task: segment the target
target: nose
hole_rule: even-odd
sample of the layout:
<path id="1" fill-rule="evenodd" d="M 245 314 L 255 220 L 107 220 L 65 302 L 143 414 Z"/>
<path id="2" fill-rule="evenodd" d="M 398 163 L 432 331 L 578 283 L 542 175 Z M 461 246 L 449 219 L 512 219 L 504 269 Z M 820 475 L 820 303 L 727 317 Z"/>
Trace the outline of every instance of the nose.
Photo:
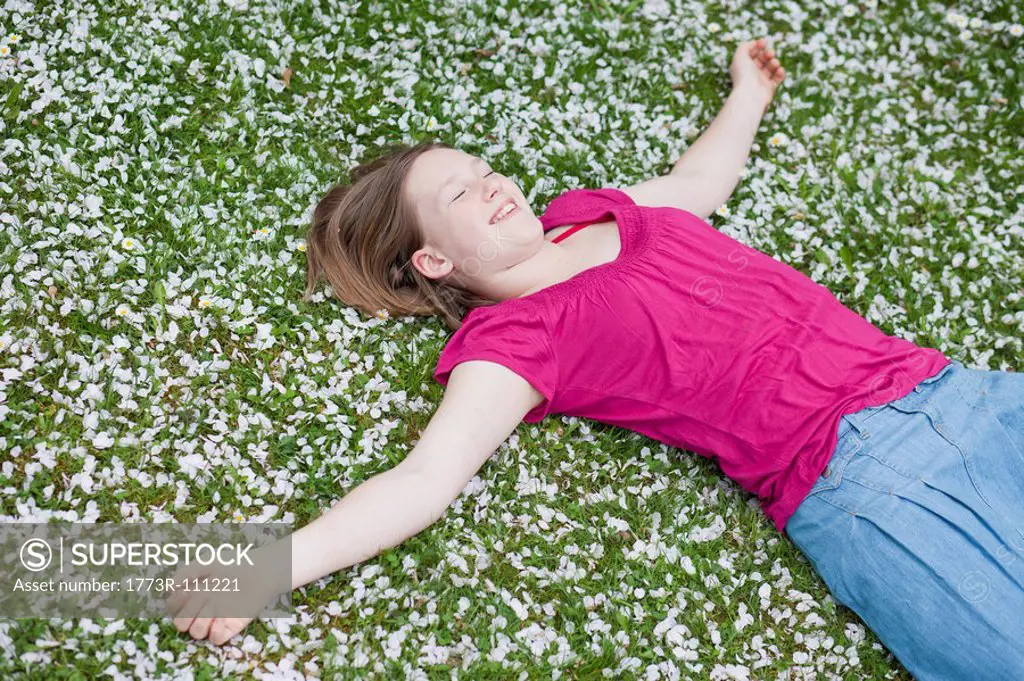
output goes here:
<path id="1" fill-rule="evenodd" d="M 501 187 L 499 178 L 495 175 L 491 175 L 485 178 L 484 187 L 484 195 L 486 200 L 490 201 L 494 199 L 495 195 L 499 192 Z"/>

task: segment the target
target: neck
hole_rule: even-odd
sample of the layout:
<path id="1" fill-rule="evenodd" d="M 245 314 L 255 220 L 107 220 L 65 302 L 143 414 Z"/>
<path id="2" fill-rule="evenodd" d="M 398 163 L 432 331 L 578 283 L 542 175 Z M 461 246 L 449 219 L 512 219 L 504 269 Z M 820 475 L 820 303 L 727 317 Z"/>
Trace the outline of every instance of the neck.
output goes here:
<path id="1" fill-rule="evenodd" d="M 553 244 L 546 238 L 540 248 L 533 254 L 516 263 L 497 272 L 487 282 L 475 281 L 476 288 L 470 288 L 478 295 L 497 302 L 523 297 L 565 280 L 573 275 L 576 261 L 569 250 L 558 244 Z"/>

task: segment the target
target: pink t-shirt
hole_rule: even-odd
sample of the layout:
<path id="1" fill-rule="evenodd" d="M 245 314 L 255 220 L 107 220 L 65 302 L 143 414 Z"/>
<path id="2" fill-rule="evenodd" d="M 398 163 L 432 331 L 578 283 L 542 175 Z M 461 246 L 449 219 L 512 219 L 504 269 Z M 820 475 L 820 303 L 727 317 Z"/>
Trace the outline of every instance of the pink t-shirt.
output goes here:
<path id="1" fill-rule="evenodd" d="M 578 416 L 625 428 L 717 461 L 721 471 L 760 499 L 763 510 L 780 531 L 825 468 L 835 448 L 841 416 L 902 397 L 951 361 L 942 353 L 887 334 L 841 304 L 828 289 L 797 270 L 730 237 L 690 212 L 674 208 L 637 206 L 624 191 L 605 189 L 573 189 L 554 198 L 540 219 L 545 229 L 613 216 L 620 229 L 621 249 L 618 258 L 529 295 L 470 311 L 442 351 L 433 375 L 444 386 L 457 363 L 478 358 L 502 364 L 529 381 L 545 398 L 523 418 L 533 424 L 551 413 Z"/>

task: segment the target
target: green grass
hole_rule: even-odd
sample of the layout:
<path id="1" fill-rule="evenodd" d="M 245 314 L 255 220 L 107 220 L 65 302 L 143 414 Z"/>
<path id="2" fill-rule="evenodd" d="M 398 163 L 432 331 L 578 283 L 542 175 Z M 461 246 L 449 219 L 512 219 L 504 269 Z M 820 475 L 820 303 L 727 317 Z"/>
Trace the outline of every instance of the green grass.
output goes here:
<path id="1" fill-rule="evenodd" d="M 801 18 L 790 3 L 665 5 L 606 0 L 570 4 L 288 3 L 282 9 L 250 0 L 248 9 L 164 3 L 143 12 L 128 2 L 76 3 L 3 18 L 0 33 L 20 35 L 0 69 L 0 285 L 0 372 L 2 463 L 0 509 L 9 522 L 40 512 L 99 521 L 225 521 L 277 506 L 273 520 L 305 525 L 360 482 L 404 459 L 442 397 L 430 373 L 447 335 L 438 319 L 369 321 L 322 295 L 304 304 L 306 210 L 378 145 L 435 136 L 486 159 L 520 185 L 539 215 L 553 196 L 576 187 L 625 186 L 664 173 L 716 114 L 729 89 L 727 63 L 739 41 L 767 34 L 788 75 L 759 130 L 746 177 L 712 225 L 806 273 L 878 327 L 983 369 L 1024 368 L 1021 111 L 1022 41 L 1008 30 L 1023 20 L 1017 3 L 961 3 L 950 8 L 980 22 L 967 42 L 932 4 L 908 0 L 844 16 L 841 8 L 803 1 Z M 332 678 L 660 678 L 671 669 L 692 678 L 774 678 L 910 679 L 853 612 L 835 603 L 806 559 L 765 519 L 754 499 L 707 460 L 619 429 L 554 415 L 539 425 L 522 424 L 439 522 L 397 547 L 294 593 L 300 614 L 282 630 L 263 620 L 223 649 L 191 641 L 165 620 L 7 620 L 0 623 L 0 673 L 6 678 L 233 678 L 257 673 Z M 194 479 L 181 472 L 184 449 L 223 436 Z M 292 67 L 291 85 L 278 93 L 236 63 L 258 58 L 273 77 Z M 136 440 L 97 450 L 91 441 L 99 431 Z M 674 644 L 657 625 L 671 617 L 688 631 Z M 688 541 L 690 531 L 720 524 L 726 529 L 709 541 Z M 37 465 L 33 454 L 43 442 L 56 453 L 53 469 Z M 542 651 L 529 646 L 537 626 L 555 637 Z M 426 645 L 447 647 L 448 660 L 428 661 Z M 45 81 L 64 90 L 39 109 Z M 272 344 L 256 341 L 256 324 L 271 324 Z M 86 37 L 73 38 L 77 17 L 90 17 Z M 737 629 L 742 603 L 752 620 Z"/>

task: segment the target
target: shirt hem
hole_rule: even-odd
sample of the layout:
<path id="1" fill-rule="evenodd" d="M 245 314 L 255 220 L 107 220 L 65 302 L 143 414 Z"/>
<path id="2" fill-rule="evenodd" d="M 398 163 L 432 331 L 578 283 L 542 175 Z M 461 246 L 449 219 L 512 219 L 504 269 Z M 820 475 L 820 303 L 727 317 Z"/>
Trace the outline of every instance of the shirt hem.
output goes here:
<path id="1" fill-rule="evenodd" d="M 807 499 L 811 491 L 820 478 L 822 473 L 831 461 L 838 445 L 833 445 L 832 449 L 827 456 L 820 461 L 820 468 L 812 473 L 812 477 L 808 480 L 803 478 L 798 479 L 799 484 L 788 488 L 791 494 L 774 502 L 767 500 L 762 500 L 762 509 L 778 530 L 786 536 L 785 527 L 789 519 L 800 505 Z M 871 404 L 872 400 L 861 400 L 854 409 L 842 411 L 834 422 L 838 434 L 839 424 L 843 416 L 856 413 L 866 408 L 882 406 L 891 402 L 901 399 L 912 392 L 914 388 L 922 382 L 936 375 L 952 362 L 952 359 L 946 356 L 939 350 L 932 348 L 921 348 L 936 352 L 944 361 L 935 369 L 919 379 L 896 397 L 879 404 Z"/>

